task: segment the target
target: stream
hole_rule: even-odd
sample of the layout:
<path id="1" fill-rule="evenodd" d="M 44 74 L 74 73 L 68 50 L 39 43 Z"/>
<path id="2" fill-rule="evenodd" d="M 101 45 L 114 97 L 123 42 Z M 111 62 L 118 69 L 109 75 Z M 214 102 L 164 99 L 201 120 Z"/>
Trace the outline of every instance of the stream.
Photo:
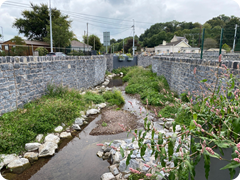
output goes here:
<path id="1" fill-rule="evenodd" d="M 30 168 L 26 170 L 21 174 L 13 174 L 3 170 L 2 173 L 3 177 L 9 180 L 74 180 L 78 179 L 85 180 L 96 180 L 100 179 L 101 175 L 109 171 L 108 167 L 111 163 L 98 157 L 97 158 L 96 153 L 102 148 L 95 144 L 109 142 L 113 140 L 120 139 L 127 139 L 127 133 L 123 133 L 112 135 L 103 135 L 93 136 L 89 135 L 92 129 L 98 125 L 95 123 L 101 119 L 101 114 L 92 116 L 89 119 L 89 124 L 84 127 L 81 132 L 77 132 L 72 139 L 67 139 L 61 140 L 59 147 L 54 156 L 45 158 L 41 158 L 33 164 Z M 108 87 L 117 87 L 121 90 L 123 95 L 125 99 L 125 104 L 121 109 L 129 111 L 137 115 L 140 111 L 140 105 L 138 100 L 132 96 L 125 94 L 124 89 L 123 83 L 121 78 L 115 78 L 109 82 Z M 128 103 L 128 100 L 132 102 L 133 106 Z M 142 112 L 146 111 L 143 107 Z"/>

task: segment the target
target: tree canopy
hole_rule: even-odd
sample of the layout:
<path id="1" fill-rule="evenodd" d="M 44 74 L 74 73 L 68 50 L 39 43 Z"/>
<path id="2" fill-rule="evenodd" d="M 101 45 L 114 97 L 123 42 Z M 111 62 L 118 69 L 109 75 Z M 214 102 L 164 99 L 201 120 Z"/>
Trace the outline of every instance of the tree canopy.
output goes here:
<path id="1" fill-rule="evenodd" d="M 92 50 L 94 50 L 94 37 L 95 39 L 95 50 L 100 50 L 100 49 L 102 45 L 99 37 L 95 35 L 91 34 L 93 35 L 90 35 L 88 38 L 89 42 L 89 46 L 90 44 L 92 46 Z M 83 41 L 84 39 L 85 44 L 87 44 L 87 36 L 85 36 L 87 35 L 83 36 Z"/>
<path id="2" fill-rule="evenodd" d="M 29 3 L 31 4 L 31 10 L 26 10 L 22 12 L 22 14 L 23 18 L 17 18 L 13 24 L 14 25 L 12 26 L 17 28 L 20 34 L 24 34 L 25 37 L 30 40 L 38 40 L 43 41 L 50 42 L 49 38 L 50 34 L 49 11 L 48 7 L 46 4 L 34 5 L 33 3 Z M 69 30 L 71 23 L 71 21 L 67 20 L 68 16 L 63 16 L 60 11 L 53 7 L 52 12 L 52 22 L 53 38 L 53 42 L 54 46 L 60 47 L 64 47 L 68 45 L 69 45 L 70 41 L 73 37 L 74 36 L 73 32 Z"/>

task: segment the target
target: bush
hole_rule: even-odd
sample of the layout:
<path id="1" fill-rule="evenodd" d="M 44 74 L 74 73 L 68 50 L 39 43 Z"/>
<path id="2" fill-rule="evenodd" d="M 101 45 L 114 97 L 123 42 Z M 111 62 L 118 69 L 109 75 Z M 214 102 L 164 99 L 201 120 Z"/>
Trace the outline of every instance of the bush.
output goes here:
<path id="1" fill-rule="evenodd" d="M 48 54 L 48 50 L 46 48 L 42 47 L 39 47 L 35 50 L 38 51 L 40 57 L 41 56 L 46 56 L 44 55 Z"/>
<path id="2" fill-rule="evenodd" d="M 103 98 L 109 103 L 111 104 L 109 105 L 113 105 L 117 104 L 115 105 L 120 105 L 125 103 L 125 101 L 122 95 L 121 91 L 117 90 L 116 90 L 112 92 L 108 91 L 103 94 Z"/>
<path id="3" fill-rule="evenodd" d="M 116 74 L 120 74 L 118 73 L 122 72 L 124 76 L 125 76 L 132 67 L 123 67 L 121 68 L 115 69 L 114 68 L 112 72 Z"/>
<path id="4" fill-rule="evenodd" d="M 175 118 L 175 114 L 178 112 L 178 108 L 170 106 L 166 106 L 161 110 L 159 111 L 159 115 L 160 115 L 165 118 Z"/>
<path id="5" fill-rule="evenodd" d="M 103 97 L 103 96 L 89 92 L 87 92 L 84 96 L 85 101 L 88 103 L 94 102 L 92 103 L 96 104 L 99 104 L 105 102 L 104 98 Z"/>

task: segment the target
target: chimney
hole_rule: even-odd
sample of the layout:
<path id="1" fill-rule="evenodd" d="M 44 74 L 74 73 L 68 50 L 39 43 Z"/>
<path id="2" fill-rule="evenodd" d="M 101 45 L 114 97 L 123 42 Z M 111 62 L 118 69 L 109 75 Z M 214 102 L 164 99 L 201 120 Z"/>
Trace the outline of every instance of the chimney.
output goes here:
<path id="1" fill-rule="evenodd" d="M 166 45 L 166 41 L 164 39 L 162 45 L 166 46 L 164 45 Z"/>

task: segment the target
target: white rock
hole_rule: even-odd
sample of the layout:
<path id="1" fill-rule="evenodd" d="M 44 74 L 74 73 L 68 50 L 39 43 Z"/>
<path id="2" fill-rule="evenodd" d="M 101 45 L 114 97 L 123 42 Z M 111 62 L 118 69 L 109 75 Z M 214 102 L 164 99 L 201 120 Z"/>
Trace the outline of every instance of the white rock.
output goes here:
<path id="1" fill-rule="evenodd" d="M 75 124 L 79 125 L 79 126 L 83 125 L 83 123 L 84 119 L 82 118 L 76 118 L 75 120 Z"/>
<path id="2" fill-rule="evenodd" d="M 8 164 L 8 168 L 12 170 L 12 172 L 16 173 L 20 173 L 24 171 L 26 169 L 31 166 L 28 159 L 24 158 L 20 158 L 22 159 L 17 159 Z"/>
<path id="3" fill-rule="evenodd" d="M 39 157 L 51 156 L 54 155 L 55 151 L 58 147 L 57 143 L 51 142 L 52 141 L 48 141 L 46 142 L 42 145 L 39 147 Z"/>
<path id="4" fill-rule="evenodd" d="M 122 180 L 122 173 L 120 173 L 116 176 L 116 180 Z"/>
<path id="5" fill-rule="evenodd" d="M 102 158 L 103 154 L 103 152 L 102 151 L 98 151 L 97 154 L 98 157 Z"/>
<path id="6" fill-rule="evenodd" d="M 109 81 L 105 81 L 102 85 L 106 85 L 105 86 L 109 84 Z"/>
<path id="7" fill-rule="evenodd" d="M 83 92 L 79 94 L 84 95 L 87 94 L 85 93 L 87 92 Z"/>
<path id="8" fill-rule="evenodd" d="M 24 154 L 24 158 L 26 158 L 31 162 L 38 160 L 38 153 L 32 152 L 28 152 Z"/>
<path id="9" fill-rule="evenodd" d="M 95 105 L 100 108 L 102 108 L 106 107 L 106 103 L 103 103 Z"/>
<path id="10" fill-rule="evenodd" d="M 174 121 L 174 119 L 170 118 L 166 118 L 167 121 Z"/>
<path id="11" fill-rule="evenodd" d="M 0 170 L 3 168 L 4 164 L 3 162 L 0 162 Z"/>
<path id="12" fill-rule="evenodd" d="M 72 127 L 74 130 L 81 130 L 80 126 L 77 124 L 73 124 Z"/>
<path id="13" fill-rule="evenodd" d="M 71 138 L 72 136 L 70 132 L 69 133 L 67 132 L 63 132 L 60 134 L 60 138 Z"/>
<path id="14" fill-rule="evenodd" d="M 31 151 L 38 150 L 38 149 L 41 144 L 39 143 L 27 143 L 26 145 L 25 143 L 25 148 L 27 151 Z"/>
<path id="15" fill-rule="evenodd" d="M 165 128 L 170 129 L 168 128 L 172 127 L 172 122 L 170 121 L 165 123 Z"/>
<path id="16" fill-rule="evenodd" d="M 105 173 L 101 176 L 101 180 L 115 180 L 115 176 L 110 172 L 109 173 Z"/>
<path id="17" fill-rule="evenodd" d="M 39 143 L 42 139 L 43 137 L 43 134 L 38 134 L 36 138 L 36 139 Z"/>
<path id="18" fill-rule="evenodd" d="M 64 127 L 67 126 L 63 123 L 61 124 L 63 128 Z"/>
<path id="19" fill-rule="evenodd" d="M 86 114 L 87 116 L 96 114 L 100 112 L 98 109 L 91 109 L 89 110 L 88 110 Z"/>
<path id="20" fill-rule="evenodd" d="M 111 88 L 106 87 L 106 91 L 111 91 L 113 89 Z"/>
<path id="21" fill-rule="evenodd" d="M 113 164 L 115 165 L 111 165 L 109 168 L 113 175 L 115 176 L 120 173 L 119 172 L 119 171 L 117 167 L 117 164 Z"/>
<path id="22" fill-rule="evenodd" d="M 80 116 L 85 120 L 87 117 L 88 116 L 82 115 Z"/>
<path id="23" fill-rule="evenodd" d="M 81 116 L 84 116 L 85 114 L 85 112 L 84 111 L 80 111 Z"/>
<path id="24" fill-rule="evenodd" d="M 176 125 L 175 131 L 178 132 L 182 131 L 181 130 L 181 126 L 180 125 Z"/>
<path id="25" fill-rule="evenodd" d="M 61 126 L 59 126 L 55 128 L 54 131 L 57 132 L 61 132 L 63 129 L 63 127 Z"/>
<path id="26" fill-rule="evenodd" d="M 113 159 L 113 161 L 114 159 L 113 164 L 119 163 L 123 158 L 120 152 L 116 152 Z"/>
<path id="27" fill-rule="evenodd" d="M 120 75 L 123 75 L 122 71 L 121 73 L 120 71 Z"/>
<path id="28" fill-rule="evenodd" d="M 45 137 L 45 141 L 43 142 L 53 142 L 57 144 L 60 142 L 60 138 L 57 136 L 53 134 L 50 134 Z"/>
<path id="29" fill-rule="evenodd" d="M 7 165 L 11 162 L 20 158 L 15 154 L 10 154 L 8 155 L 1 155 L 0 158 L 4 161 L 1 161 L 5 164 L 3 165 Z"/>

